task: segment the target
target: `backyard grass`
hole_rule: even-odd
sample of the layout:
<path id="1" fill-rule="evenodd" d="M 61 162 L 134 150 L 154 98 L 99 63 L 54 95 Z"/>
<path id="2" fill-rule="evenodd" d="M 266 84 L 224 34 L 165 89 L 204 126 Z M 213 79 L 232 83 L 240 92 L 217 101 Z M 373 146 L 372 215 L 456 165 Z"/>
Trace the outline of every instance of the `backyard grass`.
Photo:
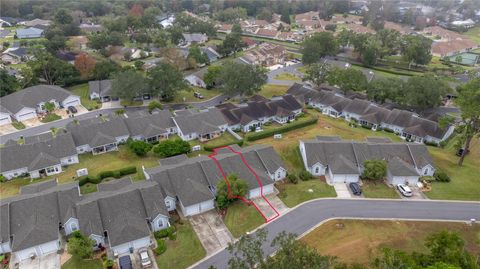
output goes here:
<path id="1" fill-rule="evenodd" d="M 27 127 L 21 122 L 12 121 L 12 126 L 18 130 L 24 129 Z"/>
<path id="2" fill-rule="evenodd" d="M 61 266 L 61 269 L 103 269 L 103 266 L 101 260 L 97 259 L 87 260 L 79 259 L 81 258 L 71 257 L 66 263 Z"/>
<path id="3" fill-rule="evenodd" d="M 61 116 L 58 115 L 54 113 L 50 113 L 46 115 L 41 121 L 42 123 L 46 123 L 54 121 L 61 119 Z"/>
<path id="4" fill-rule="evenodd" d="M 194 102 L 199 102 L 210 99 L 222 93 L 218 90 L 214 89 L 209 89 L 209 90 L 202 88 L 197 87 L 193 87 L 189 90 L 185 90 L 179 91 L 177 95 L 172 102 L 173 103 Z M 204 99 L 199 99 L 194 96 L 194 92 L 198 92 L 203 95 Z"/>
<path id="5" fill-rule="evenodd" d="M 359 263 L 365 265 L 369 265 L 372 260 L 378 256 L 380 249 L 386 247 L 410 252 L 414 251 L 426 253 L 427 249 L 425 246 L 425 238 L 432 234 L 445 230 L 458 232 L 465 241 L 466 249 L 475 255 L 480 254 L 480 246 L 478 243 L 480 239 L 480 226 L 471 227 L 463 223 L 433 222 L 384 221 L 354 220 L 333 220 L 325 223 L 314 230 L 301 239 L 301 241 L 316 249 L 319 254 L 326 255 L 337 256 L 339 261 L 349 263 Z M 342 224 L 341 228 L 337 227 L 337 224 Z"/>
<path id="6" fill-rule="evenodd" d="M 85 84 L 81 84 L 74 86 L 70 87 L 69 90 L 74 94 L 80 96 L 82 105 L 87 109 L 90 110 L 98 109 L 101 106 L 94 100 L 90 100 L 89 97 L 89 90 L 88 83 L 83 83 Z"/>
<path id="7" fill-rule="evenodd" d="M 203 142 L 203 146 L 206 146 L 214 148 L 228 144 L 233 144 L 239 142 L 234 136 L 227 132 L 225 132 L 219 137 L 204 143 Z M 200 142 L 198 142 L 198 140 L 196 140 L 197 142 L 196 145 L 200 144 Z"/>
<path id="8" fill-rule="evenodd" d="M 426 192 L 426 195 L 431 199 L 464 200 L 480 200 L 480 179 L 479 175 L 480 159 L 480 138 L 473 138 L 471 145 L 470 153 L 466 156 L 462 167 L 457 166 L 458 158 L 455 154 L 455 150 L 453 146 L 455 140 L 453 140 L 443 149 L 433 147 L 429 147 L 429 151 L 436 166 L 446 172 L 451 177 L 451 182 L 447 183 L 433 183 L 431 192 Z"/>
<path id="9" fill-rule="evenodd" d="M 477 26 L 470 29 L 466 32 L 461 35 L 463 35 L 468 37 L 469 38 L 473 41 L 477 43 L 477 44 L 480 43 L 480 26 Z"/>
<path id="10" fill-rule="evenodd" d="M 158 268 L 179 269 L 187 268 L 188 267 L 204 257 L 206 256 L 206 252 L 193 229 L 188 221 L 184 220 L 182 225 L 181 223 L 175 224 L 177 231 L 177 238 L 175 241 L 167 240 L 167 251 L 156 257 Z"/>
<path id="11" fill-rule="evenodd" d="M 99 189 L 97 189 L 97 185 L 95 184 L 89 183 L 89 182 L 84 185 L 80 187 L 80 190 L 81 194 L 86 194 L 95 192 Z"/>
<path id="12" fill-rule="evenodd" d="M 381 198 L 396 199 L 400 199 L 400 197 L 396 191 L 392 188 L 388 186 L 383 182 L 374 182 L 366 180 L 363 180 L 362 190 L 363 194 L 366 198 Z"/>
<path id="13" fill-rule="evenodd" d="M 121 106 L 141 106 L 143 105 L 143 101 L 127 100 L 121 100 L 120 103 Z"/>
<path id="14" fill-rule="evenodd" d="M 247 232 L 251 231 L 259 226 L 265 222 L 265 220 L 257 210 L 252 205 L 248 205 L 241 201 L 237 201 L 228 207 L 227 212 L 224 219 L 225 224 L 235 238 L 238 238 Z"/>
<path id="15" fill-rule="evenodd" d="M 144 179 L 142 168 L 142 165 L 147 168 L 157 166 L 158 164 L 158 158 L 150 152 L 144 157 L 139 157 L 130 151 L 128 149 L 125 145 L 119 146 L 119 151 L 106 153 L 97 155 L 92 155 L 91 153 L 87 153 L 79 155 L 79 159 L 80 163 L 72 165 L 64 169 L 63 173 L 46 178 L 58 178 L 59 183 L 65 183 L 72 182 L 76 177 L 76 170 L 83 168 L 87 168 L 90 175 L 97 175 L 99 172 L 109 170 L 114 170 L 133 165 L 137 167 L 137 173 L 133 175 L 129 175 L 135 180 L 140 180 Z M 18 193 L 20 187 L 30 183 L 30 179 L 16 179 L 6 182 L 0 184 L 0 197 L 4 198 Z M 93 189 L 86 188 L 86 192 Z M 33 181 L 38 183 L 38 180 Z"/>
<path id="16" fill-rule="evenodd" d="M 276 74 L 275 79 L 279 80 L 294 81 L 301 81 L 301 78 L 293 74 L 289 73 L 281 73 L 277 75 Z"/>
<path id="17" fill-rule="evenodd" d="M 265 97 L 266 98 L 270 98 L 274 96 L 279 96 L 285 94 L 289 87 L 290 86 L 283 85 L 265 84 L 258 93 L 260 95 Z"/>
<path id="18" fill-rule="evenodd" d="M 285 205 L 291 208 L 303 202 L 314 199 L 328 197 L 336 197 L 336 193 L 333 187 L 329 185 L 323 181 L 317 178 L 306 181 L 299 180 L 298 184 L 286 183 L 280 183 L 276 184 L 276 188 L 280 191 L 279 198 L 283 201 Z"/>

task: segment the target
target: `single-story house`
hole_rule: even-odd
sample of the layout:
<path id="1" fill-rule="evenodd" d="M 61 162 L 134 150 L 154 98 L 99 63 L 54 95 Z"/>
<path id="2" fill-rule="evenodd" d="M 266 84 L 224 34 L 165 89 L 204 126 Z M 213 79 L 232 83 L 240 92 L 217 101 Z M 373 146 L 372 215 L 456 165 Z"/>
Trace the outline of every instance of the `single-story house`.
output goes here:
<path id="1" fill-rule="evenodd" d="M 206 54 L 209 59 L 209 62 L 212 63 L 216 61 L 221 58 L 221 56 L 213 47 L 209 46 L 210 47 L 205 47 L 201 48 L 201 51 Z"/>
<path id="2" fill-rule="evenodd" d="M 72 94 L 68 91 L 58 86 L 52 85 L 35 85 L 37 86 L 32 86 L 0 98 L 0 102 L 3 108 L 9 112 L 12 118 L 19 122 L 37 117 L 37 113 L 45 113 L 45 103 L 53 103 L 56 108 L 66 108 L 70 106 L 76 106 L 81 105 L 80 97 Z"/>
<path id="3" fill-rule="evenodd" d="M 357 182 L 364 169 L 363 165 L 366 160 L 385 160 L 387 163 L 387 180 L 391 185 L 402 184 L 416 184 L 421 176 L 432 176 L 435 170 L 433 162 L 425 145 L 420 144 L 406 143 L 378 142 L 364 142 L 346 141 L 342 140 L 338 137 L 318 137 L 313 140 L 301 140 L 299 147 L 305 169 L 315 176 L 325 176 L 329 184 L 342 183 Z"/>
<path id="4" fill-rule="evenodd" d="M 5 178 L 10 179 L 29 174 L 31 178 L 35 178 L 57 174 L 62 172 L 62 167 L 77 163 L 79 162 L 77 153 L 73 139 L 71 135 L 67 133 L 59 133 L 54 138 L 51 134 L 39 135 L 34 137 L 26 138 L 23 144 L 13 143 L 9 143 L 0 149 L 0 154 L 2 157 L 2 164 L 0 167 L 0 172 Z M 41 139 L 35 139 L 41 136 Z"/>
<path id="5" fill-rule="evenodd" d="M 57 185 L 55 180 L 48 181 L 30 185 L 21 189 L 21 195 L 5 199 L 0 200 L 0 227 L 2 227 L 0 232 L 1 242 L 0 253 L 5 253 L 12 252 L 12 261 L 19 262 L 28 259 L 32 259 L 57 252 L 62 248 L 61 243 L 61 232 L 67 235 L 79 228 L 78 221 L 74 208 L 76 202 L 80 200 L 80 190 L 77 182 L 67 184 Z"/>
<path id="6" fill-rule="evenodd" d="M 241 130 L 244 132 L 248 132 L 262 126 L 265 123 L 274 121 L 278 123 L 283 124 L 294 120 L 297 115 L 301 113 L 303 106 L 291 95 L 282 95 L 284 96 L 274 97 L 270 100 L 263 98 L 256 97 L 255 100 L 251 100 L 245 104 L 235 105 L 228 103 L 220 105 L 218 107 L 228 123 L 229 127 L 234 130 Z"/>
<path id="7" fill-rule="evenodd" d="M 236 151 L 241 153 L 244 159 L 250 166 L 252 170 L 247 167 L 240 156 L 226 149 L 216 152 L 215 159 L 204 156 L 193 158 L 175 158 L 166 162 L 162 162 L 162 166 L 143 170 L 148 181 L 155 181 L 161 186 L 165 194 L 164 197 L 169 211 L 179 208 L 185 216 L 195 215 L 213 209 L 215 206 L 216 187 L 219 181 L 224 179 L 219 168 L 219 165 L 226 175 L 235 174 L 240 178 L 246 181 L 249 189 L 247 198 L 251 199 L 259 196 L 265 194 L 273 193 L 274 189 L 273 185 L 274 181 L 283 179 L 286 175 L 286 170 L 285 166 L 278 155 L 271 146 L 259 145 L 245 148 L 233 147 Z M 263 186 L 263 190 L 259 187 L 259 179 Z M 252 172 L 253 170 L 258 177 L 258 180 L 255 176 Z"/>
<path id="8" fill-rule="evenodd" d="M 106 183 L 99 184 L 99 191 L 86 196 L 76 204 L 76 211 L 79 219 L 80 231 L 91 239 L 95 241 L 94 249 L 108 246 L 115 256 L 120 255 L 152 245 L 154 241 L 151 233 L 170 227 L 169 216 L 163 197 L 163 193 L 159 185 L 153 181 L 148 181 L 132 183 L 130 179 L 124 179 Z"/>
<path id="9" fill-rule="evenodd" d="M 79 25 L 80 30 L 86 33 L 98 33 L 102 31 L 103 31 L 103 29 L 102 25 L 96 24 L 90 23 L 92 24 L 83 23 Z"/>
<path id="10" fill-rule="evenodd" d="M 16 37 L 20 39 L 35 38 L 39 38 L 43 37 L 44 30 L 42 29 L 31 27 L 30 28 L 18 29 L 16 31 Z"/>
<path id="11" fill-rule="evenodd" d="M 173 118 L 175 124 L 178 130 L 178 134 L 182 140 L 187 141 L 198 139 L 201 141 L 205 141 L 216 138 L 222 134 L 226 129 L 228 124 L 225 120 L 220 110 L 214 108 L 206 111 L 198 112 L 189 111 L 189 113 L 183 113 L 182 115 L 178 115 Z"/>
<path id="12" fill-rule="evenodd" d="M 35 18 L 37 19 L 35 19 L 28 21 L 22 21 L 17 24 L 22 25 L 23 25 L 27 27 L 32 27 L 38 25 L 45 26 L 49 26 L 53 23 L 52 22 L 51 20 L 46 20 Z"/>
<path id="13" fill-rule="evenodd" d="M 28 48 L 20 47 L 18 48 L 10 48 L 6 50 L 1 54 L 0 59 L 5 63 L 14 64 L 18 64 L 31 59 L 33 57 L 28 54 Z"/>
<path id="14" fill-rule="evenodd" d="M 0 125 L 10 124 L 12 121 L 9 111 L 2 106 L 0 104 Z"/>
<path id="15" fill-rule="evenodd" d="M 112 82 L 111 80 L 96 80 L 94 81 L 89 81 L 88 86 L 89 84 L 89 98 L 93 100 L 98 99 L 102 102 L 107 102 L 111 100 L 111 96 Z"/>
<path id="16" fill-rule="evenodd" d="M 206 84 L 202 79 L 197 76 L 193 74 L 189 75 L 184 78 L 186 82 L 192 86 L 196 87 L 205 88 L 206 88 Z"/>
<path id="17" fill-rule="evenodd" d="M 181 42 L 185 45 L 189 45 L 193 43 L 201 44 L 206 42 L 208 41 L 208 37 L 206 34 L 200 33 L 184 33 L 182 34 L 183 38 L 183 42 Z"/>
<path id="18" fill-rule="evenodd" d="M 100 117 L 92 119 L 88 119 L 70 123 L 66 126 L 67 131 L 71 133 L 76 146 L 76 150 L 79 154 L 88 152 L 92 152 L 93 155 L 118 150 L 118 144 L 125 143 L 130 136 L 130 133 L 122 117 L 115 117 L 113 116 L 108 118 Z"/>
<path id="19" fill-rule="evenodd" d="M 173 116 L 171 112 L 167 110 L 159 110 L 152 114 L 140 112 L 127 114 L 128 117 L 124 120 L 127 127 L 130 133 L 130 137 L 135 140 L 142 140 L 148 142 L 155 142 L 167 138 L 171 135 L 177 133 L 177 128 L 172 118 Z"/>

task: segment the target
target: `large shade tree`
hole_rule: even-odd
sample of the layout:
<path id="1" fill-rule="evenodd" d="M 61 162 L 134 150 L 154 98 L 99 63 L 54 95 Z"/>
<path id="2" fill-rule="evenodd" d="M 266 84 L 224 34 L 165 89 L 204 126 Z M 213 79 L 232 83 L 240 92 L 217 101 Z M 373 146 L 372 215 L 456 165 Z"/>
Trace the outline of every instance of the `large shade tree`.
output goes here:
<path id="1" fill-rule="evenodd" d="M 150 90 L 152 94 L 159 96 L 165 101 L 172 101 L 178 93 L 178 91 L 189 88 L 185 81 L 181 72 L 170 64 L 163 63 L 157 67 L 148 72 L 148 76 L 149 80 Z"/>
<path id="2" fill-rule="evenodd" d="M 265 84 L 267 80 L 267 76 L 265 68 L 260 66 L 244 64 L 232 61 L 227 61 L 223 66 L 218 79 L 221 85 L 223 92 L 230 95 L 250 95 L 260 91 L 261 87 Z"/>
<path id="3" fill-rule="evenodd" d="M 336 39 L 331 32 L 320 32 L 322 33 L 317 33 L 307 38 L 303 41 L 301 50 L 302 54 L 302 62 L 306 64 L 310 64 L 319 61 L 321 57 L 329 55 L 335 55 L 338 51 L 339 47 L 338 43 Z"/>

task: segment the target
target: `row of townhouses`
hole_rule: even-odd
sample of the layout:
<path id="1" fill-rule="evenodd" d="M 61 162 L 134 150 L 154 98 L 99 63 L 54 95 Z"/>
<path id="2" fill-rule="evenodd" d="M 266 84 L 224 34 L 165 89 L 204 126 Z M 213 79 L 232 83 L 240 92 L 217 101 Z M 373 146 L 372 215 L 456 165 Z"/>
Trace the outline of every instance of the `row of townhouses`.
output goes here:
<path id="1" fill-rule="evenodd" d="M 416 184 L 421 176 L 432 176 L 435 171 L 434 165 L 432 160 L 425 145 L 414 143 L 395 143 L 383 138 L 369 138 L 366 142 L 346 141 L 334 136 L 320 136 L 312 140 L 302 140 L 299 145 L 305 169 L 315 176 L 325 176 L 328 183 L 343 183 L 358 182 L 361 175 L 364 169 L 364 162 L 367 160 L 383 160 L 387 162 L 387 182 L 393 185 L 402 184 L 412 185 Z"/>
<path id="2" fill-rule="evenodd" d="M 354 99 L 348 98 L 334 91 L 324 89 L 316 90 L 301 84 L 295 83 L 287 92 L 292 95 L 305 104 L 321 110 L 323 114 L 336 118 L 344 118 L 348 121 L 355 121 L 374 130 L 384 129 L 392 131 L 408 141 L 423 143 L 423 142 L 438 143 L 447 139 L 454 132 L 454 127 L 441 128 L 437 122 L 422 118 L 418 115 L 412 112 L 404 110 L 396 109 L 391 110 L 380 106 L 372 102 L 355 98 Z"/>
<path id="3" fill-rule="evenodd" d="M 217 182 L 224 180 L 220 167 L 226 175 L 235 174 L 246 181 L 248 185 L 248 199 L 274 192 L 274 182 L 285 178 L 287 171 L 279 156 L 270 146 L 256 146 L 245 148 L 233 147 L 236 153 L 226 149 L 218 150 L 214 160 L 205 156 L 194 158 L 188 158 L 184 155 L 177 156 L 161 160 L 158 167 L 143 170 L 147 180 L 133 183 L 129 177 L 98 184 L 98 192 L 81 196 L 78 182 L 58 185 L 55 179 L 22 187 L 20 195 L 0 200 L 0 253 L 12 252 L 15 259 L 19 261 L 56 252 L 62 247 L 62 237 L 78 230 L 95 241 L 94 250 L 106 246 L 115 254 L 120 255 L 131 250 L 149 246 L 155 243 L 151 233 L 169 227 L 169 211 L 180 210 L 186 217 L 214 209 Z"/>

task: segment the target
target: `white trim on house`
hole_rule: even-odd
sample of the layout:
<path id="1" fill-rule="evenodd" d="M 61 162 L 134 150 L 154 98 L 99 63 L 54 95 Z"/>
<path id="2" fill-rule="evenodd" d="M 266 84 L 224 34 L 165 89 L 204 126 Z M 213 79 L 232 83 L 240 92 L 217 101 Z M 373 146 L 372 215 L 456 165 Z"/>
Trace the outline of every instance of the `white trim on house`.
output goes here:
<path id="1" fill-rule="evenodd" d="M 12 253 L 16 258 L 18 261 L 22 261 L 28 259 L 32 257 L 40 257 L 52 253 L 56 252 L 60 250 L 61 244 L 60 240 L 56 238 L 56 240 L 48 242 L 29 248 L 21 250 L 16 251 Z"/>

